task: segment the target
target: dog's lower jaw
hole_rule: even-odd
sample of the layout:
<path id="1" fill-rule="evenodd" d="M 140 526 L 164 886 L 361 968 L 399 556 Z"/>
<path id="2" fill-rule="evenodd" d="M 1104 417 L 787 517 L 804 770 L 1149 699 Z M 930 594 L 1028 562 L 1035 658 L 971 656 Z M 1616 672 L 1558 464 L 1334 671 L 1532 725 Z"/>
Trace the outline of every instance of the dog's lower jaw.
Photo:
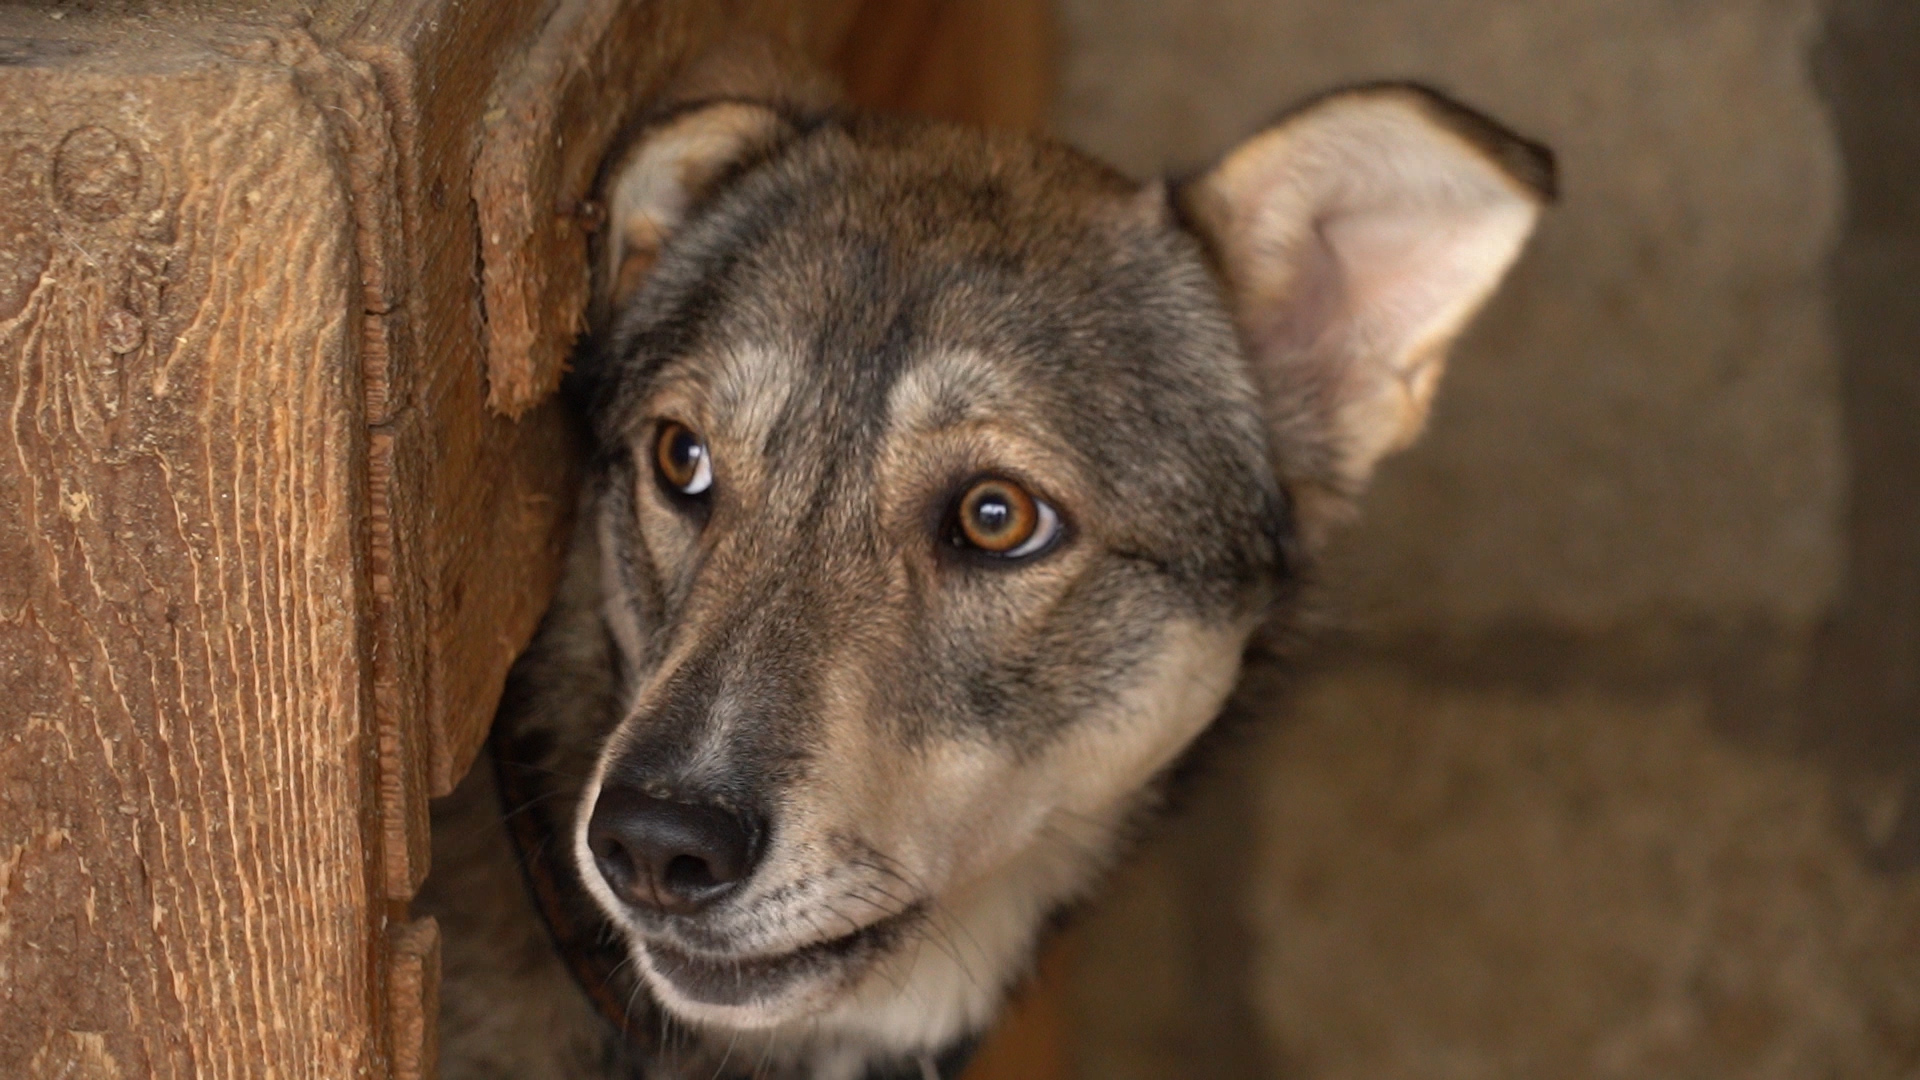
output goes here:
<path id="1" fill-rule="evenodd" d="M 989 1028 L 1009 991 L 1026 975 L 1039 941 L 1053 915 L 1085 894 L 1105 870 L 1109 856 L 1093 857 L 1090 852 L 1113 852 L 1114 838 L 1137 806 L 1130 802 L 1099 818 L 1078 814 L 1068 826 L 1044 830 L 1034 842 L 994 872 L 932 905 L 885 952 L 845 979 L 845 972 L 827 972 L 810 986 L 744 1005 L 716 1005 L 690 998 L 660 973 L 644 944 L 631 949 L 650 993 L 667 1012 L 723 1045 L 737 1041 L 774 1061 L 806 1063 L 810 1077 L 860 1076 L 873 1062 L 936 1054 Z"/>
<path id="2" fill-rule="evenodd" d="M 807 943 L 785 952 L 768 955 L 717 954 L 685 949 L 662 938 L 645 938 L 630 946 L 631 958 L 658 1002 L 685 1021 L 733 1030 L 774 1030 L 794 1016 L 812 1016 L 828 1008 L 838 995 L 859 983 L 868 970 L 924 916 L 915 908 L 855 929 L 840 937 Z"/>

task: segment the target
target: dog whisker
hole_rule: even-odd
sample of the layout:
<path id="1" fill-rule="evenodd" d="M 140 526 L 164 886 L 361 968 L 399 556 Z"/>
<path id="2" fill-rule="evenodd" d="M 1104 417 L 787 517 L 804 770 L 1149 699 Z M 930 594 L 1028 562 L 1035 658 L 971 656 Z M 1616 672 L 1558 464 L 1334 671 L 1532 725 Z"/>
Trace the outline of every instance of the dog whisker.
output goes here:
<path id="1" fill-rule="evenodd" d="M 962 921 L 952 915 L 946 905 L 920 883 L 908 877 L 897 860 L 876 850 L 868 849 L 882 862 L 874 868 L 899 880 L 912 894 L 926 897 L 931 909 L 930 925 L 939 927 L 954 950 L 956 962 L 968 979 L 976 985 L 980 985 L 970 966 L 959 957 L 959 943 L 951 934 L 955 930 L 968 939 L 976 954 L 983 962 L 990 963 L 992 958 L 974 937 Z"/>
<path id="2" fill-rule="evenodd" d="M 720 1080 L 735 1048 L 739 1037 L 739 1030 L 735 1029 L 733 1035 L 729 1040 L 720 1062 L 713 1075 L 712 1080 Z"/>

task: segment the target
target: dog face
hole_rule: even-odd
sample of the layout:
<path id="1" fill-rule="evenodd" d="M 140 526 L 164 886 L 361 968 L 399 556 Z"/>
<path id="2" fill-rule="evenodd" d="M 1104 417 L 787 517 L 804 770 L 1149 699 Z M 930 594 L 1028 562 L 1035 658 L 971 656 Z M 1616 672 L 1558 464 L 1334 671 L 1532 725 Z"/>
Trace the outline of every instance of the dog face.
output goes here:
<path id="1" fill-rule="evenodd" d="M 1248 639 L 1284 597 L 1321 532 L 1382 456 L 1417 433 L 1447 344 L 1516 256 L 1547 190 L 1541 152 L 1440 98 L 1406 88 L 1374 88 L 1326 98 L 1255 138 L 1191 184 L 1141 186 L 1066 148 L 1036 139 L 726 101 L 685 110 L 648 128 L 610 177 L 603 338 L 590 373 L 598 462 L 585 530 L 616 673 L 615 719 L 582 797 L 574 840 L 579 868 L 661 1004 L 684 1021 L 910 1052 L 983 1027 L 1047 918 L 1095 879 L 1164 772 L 1222 708 Z"/>

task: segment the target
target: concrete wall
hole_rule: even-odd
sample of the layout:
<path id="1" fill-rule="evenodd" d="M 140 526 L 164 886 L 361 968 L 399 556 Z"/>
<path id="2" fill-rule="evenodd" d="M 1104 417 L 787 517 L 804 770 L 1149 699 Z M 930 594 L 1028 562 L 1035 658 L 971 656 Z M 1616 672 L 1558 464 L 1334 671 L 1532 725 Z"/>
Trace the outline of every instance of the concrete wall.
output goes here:
<path id="1" fill-rule="evenodd" d="M 1263 722 L 1074 936 L 1078 1048 L 1084 1077 L 1911 1077 L 1920 1074 L 1920 304 L 1920 9 L 1904 0 L 1573 0 L 1549 5 L 1431 0 L 1060 0 L 1066 47 L 1057 125 L 1067 137 L 1142 174 L 1199 165 L 1293 99 L 1341 81 L 1408 75 L 1439 85 L 1557 148 L 1566 192 L 1506 290 L 1458 350 L 1426 441 L 1390 465 L 1329 563 L 1326 628 L 1291 676 L 1261 676 L 1246 696 Z"/>

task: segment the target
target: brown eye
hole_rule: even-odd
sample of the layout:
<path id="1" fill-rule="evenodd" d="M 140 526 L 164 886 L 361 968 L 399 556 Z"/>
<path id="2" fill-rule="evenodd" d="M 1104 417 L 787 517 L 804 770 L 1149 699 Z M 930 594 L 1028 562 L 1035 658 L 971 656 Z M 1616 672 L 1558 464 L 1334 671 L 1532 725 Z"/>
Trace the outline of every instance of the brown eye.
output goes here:
<path id="1" fill-rule="evenodd" d="M 955 542 L 987 554 L 1009 558 L 1020 558 L 1035 554 L 1047 548 L 1059 533 L 1059 518 L 1053 508 L 1011 481 L 990 478 L 975 482 L 962 496 L 956 512 Z"/>
<path id="2" fill-rule="evenodd" d="M 712 487 L 713 480 L 711 460 L 704 442 L 691 430 L 678 422 L 668 421 L 661 425 L 656 445 L 656 466 L 663 482 L 679 493 L 690 496 L 703 494 Z"/>

